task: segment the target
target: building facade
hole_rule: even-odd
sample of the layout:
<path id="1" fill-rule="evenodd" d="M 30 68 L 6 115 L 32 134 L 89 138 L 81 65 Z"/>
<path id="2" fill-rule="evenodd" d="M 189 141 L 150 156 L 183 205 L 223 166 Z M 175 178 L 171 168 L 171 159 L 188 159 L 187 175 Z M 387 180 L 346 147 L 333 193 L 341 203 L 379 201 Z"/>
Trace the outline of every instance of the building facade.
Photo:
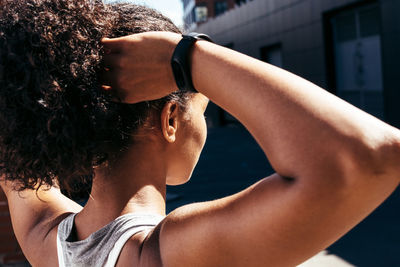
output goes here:
<path id="1" fill-rule="evenodd" d="M 369 113 L 395 126 L 400 127 L 400 52 L 400 12 L 400 1 L 395 0 L 254 0 L 196 26 L 195 31 L 209 34 L 217 43 L 283 68 L 315 83 Z M 234 121 L 230 115 L 211 105 L 208 116 L 212 126 L 225 124 Z"/>
<path id="2" fill-rule="evenodd" d="M 240 6 L 245 3 L 252 0 L 182 0 L 184 8 L 184 20 L 185 28 L 189 30 L 193 29 L 198 25 L 205 22 L 210 18 L 213 18 L 221 15 L 237 6 Z"/>
<path id="3" fill-rule="evenodd" d="M 0 187 L 0 266 L 11 267 L 28 267 L 30 266 L 26 259 L 17 241 L 12 227 L 10 215 L 6 197 L 2 189 Z"/>

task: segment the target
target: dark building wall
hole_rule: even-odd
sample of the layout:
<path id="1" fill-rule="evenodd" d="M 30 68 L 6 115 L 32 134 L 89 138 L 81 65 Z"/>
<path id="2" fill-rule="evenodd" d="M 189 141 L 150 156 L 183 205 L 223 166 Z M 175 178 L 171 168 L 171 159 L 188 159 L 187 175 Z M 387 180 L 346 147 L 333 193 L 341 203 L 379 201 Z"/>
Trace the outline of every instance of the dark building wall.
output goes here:
<path id="1" fill-rule="evenodd" d="M 280 63 L 282 67 L 309 80 L 330 91 L 336 93 L 335 77 L 333 51 L 330 28 L 330 18 L 343 11 L 355 9 L 366 5 L 377 4 L 381 14 L 380 20 L 383 80 L 384 119 L 395 126 L 400 126 L 400 98 L 399 74 L 398 73 L 400 61 L 399 52 L 400 43 L 399 27 L 400 1 L 396 0 L 366 1 L 344 0 L 255 0 L 236 8 L 197 27 L 195 31 L 207 33 L 212 36 L 218 44 L 227 45 L 238 51 L 263 60 L 267 51 L 277 51 L 276 56 L 280 57 Z"/>
<path id="2" fill-rule="evenodd" d="M 322 23 L 322 3 L 328 1 L 301 1 L 289 0 L 267 1 L 258 0 L 228 12 L 224 15 L 211 20 L 207 23 L 199 26 L 196 30 L 210 34 L 218 43 L 224 45 L 229 44 L 233 44 L 233 49 L 257 58 L 261 57 L 261 48 L 280 44 L 282 49 L 282 62 L 284 67 L 289 70 L 315 82 L 321 86 L 325 86 L 325 73 L 324 68 L 317 67 L 324 64 L 324 49 Z"/>
<path id="3" fill-rule="evenodd" d="M 385 118 L 388 122 L 397 127 L 400 128 L 400 1 L 396 0 L 381 0 L 382 30 L 382 44 L 383 68 L 384 86 L 385 92 L 384 96 L 385 110 Z"/>

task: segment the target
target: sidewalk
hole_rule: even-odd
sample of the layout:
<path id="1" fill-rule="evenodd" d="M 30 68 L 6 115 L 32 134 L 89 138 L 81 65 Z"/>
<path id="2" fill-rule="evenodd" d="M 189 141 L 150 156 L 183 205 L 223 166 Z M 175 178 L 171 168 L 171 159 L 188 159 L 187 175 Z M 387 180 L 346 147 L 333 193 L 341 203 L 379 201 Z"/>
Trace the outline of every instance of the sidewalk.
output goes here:
<path id="1" fill-rule="evenodd" d="M 311 258 L 302 264 L 301 264 L 296 267 L 354 267 L 356 266 L 349 263 L 337 256 L 332 254 L 330 254 L 326 251 L 323 251 Z"/>
<path id="2" fill-rule="evenodd" d="M 167 202 L 167 208 L 168 212 L 182 205 L 194 202 L 211 200 L 229 195 L 238 192 L 262 178 L 267 176 L 273 172 L 261 150 L 250 135 L 242 128 L 227 128 L 211 129 L 202 155 L 190 182 L 184 185 L 168 188 L 168 192 L 173 199 Z M 339 267 L 357 266 L 362 267 L 400 267 L 400 190 L 398 189 L 389 199 L 364 221 L 326 250 L 328 252 L 322 252 L 300 267 L 326 267 L 330 266 Z"/>

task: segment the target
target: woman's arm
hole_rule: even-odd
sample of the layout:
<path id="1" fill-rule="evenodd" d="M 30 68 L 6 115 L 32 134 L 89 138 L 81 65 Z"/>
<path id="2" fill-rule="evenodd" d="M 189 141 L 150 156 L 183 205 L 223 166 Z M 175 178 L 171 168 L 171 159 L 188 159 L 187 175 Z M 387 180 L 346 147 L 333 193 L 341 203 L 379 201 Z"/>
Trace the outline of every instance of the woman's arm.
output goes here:
<path id="1" fill-rule="evenodd" d="M 14 190 L 12 182 L 0 179 L 0 185 L 6 195 L 8 203 L 14 232 L 24 254 L 33 266 L 57 266 L 50 263 L 57 263 L 57 253 L 54 235 L 50 235 L 51 232 L 54 233 L 57 225 L 69 213 L 81 211 L 82 207 L 62 194 L 59 189 L 53 187 L 47 190 L 42 188 L 38 190 L 26 190 L 19 192 Z M 48 257 L 39 259 L 36 255 L 46 255 Z"/>
<path id="2" fill-rule="evenodd" d="M 315 85 L 291 73 L 229 49 L 204 41 L 197 41 L 191 57 L 192 78 L 196 89 L 208 97 L 214 102 L 231 113 L 243 123 L 260 144 L 274 168 L 280 175 L 300 179 L 304 176 L 308 179 L 320 170 L 325 172 L 328 165 L 340 164 L 342 172 L 351 168 L 387 170 L 386 163 L 394 157 L 397 161 L 400 134 L 398 130 L 371 116 Z M 181 38 L 178 34 L 162 32 L 151 32 L 120 38 L 105 40 L 105 45 L 112 53 L 106 57 L 106 66 L 112 68 L 105 76 L 118 91 L 125 102 L 135 102 L 159 98 L 177 90 L 170 65 L 171 56 L 176 45 Z M 336 169 L 338 166 L 329 166 Z"/>
<path id="3" fill-rule="evenodd" d="M 198 41 L 193 51 L 191 67 L 195 88 L 235 116 L 245 125 L 260 144 L 277 173 L 263 180 L 240 193 L 220 200 L 190 205 L 178 209 L 169 215 L 160 227 L 160 252 L 164 266 L 294 266 L 328 246 L 353 227 L 370 213 L 392 193 L 400 182 L 400 170 L 397 163 L 400 159 L 400 135 L 398 130 L 361 111 L 300 77 L 247 56 L 205 41 Z M 112 86 L 119 89 L 127 103 L 156 98 L 176 90 L 169 61 L 174 48 L 180 37 L 170 33 L 148 33 L 106 41 L 106 46 L 112 52 L 106 60 L 107 66 L 111 67 Z M 151 87 L 150 82 L 158 79 Z M 146 71 L 140 71 L 142 65 Z"/>
<path id="4" fill-rule="evenodd" d="M 302 182 L 311 182 L 310 179 L 321 179 L 321 174 L 328 172 L 339 167 L 343 171 L 349 171 L 353 168 L 358 168 L 362 170 L 386 171 L 387 165 L 386 153 L 391 149 L 398 148 L 400 132 L 381 121 L 362 111 L 308 81 L 288 72 L 266 63 L 214 44 L 205 41 L 196 43 L 192 58 L 192 74 L 195 87 L 217 104 L 231 113 L 243 123 L 257 140 L 265 152 L 273 167 L 280 175 L 295 178 Z M 341 178 L 350 179 L 356 178 L 352 175 L 340 175 L 336 180 Z M 400 160 L 400 155 L 389 154 Z"/>

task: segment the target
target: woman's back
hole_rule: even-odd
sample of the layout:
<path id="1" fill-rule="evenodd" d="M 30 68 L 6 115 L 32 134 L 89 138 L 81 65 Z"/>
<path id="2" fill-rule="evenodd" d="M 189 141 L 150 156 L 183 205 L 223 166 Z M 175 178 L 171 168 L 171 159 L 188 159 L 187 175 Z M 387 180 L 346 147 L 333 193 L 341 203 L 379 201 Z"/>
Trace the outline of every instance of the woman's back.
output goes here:
<path id="1" fill-rule="evenodd" d="M 143 231 L 148 232 L 156 226 L 164 217 L 159 215 L 151 214 L 134 214 L 128 213 L 117 218 L 102 228 L 91 234 L 88 238 L 81 240 L 77 238 L 74 226 L 74 219 L 77 214 L 72 214 L 65 218 L 58 226 L 57 241 L 57 248 L 58 252 L 59 266 L 105 266 L 110 267 L 115 265 L 118 259 L 120 253 L 126 242 L 136 234 Z"/>

